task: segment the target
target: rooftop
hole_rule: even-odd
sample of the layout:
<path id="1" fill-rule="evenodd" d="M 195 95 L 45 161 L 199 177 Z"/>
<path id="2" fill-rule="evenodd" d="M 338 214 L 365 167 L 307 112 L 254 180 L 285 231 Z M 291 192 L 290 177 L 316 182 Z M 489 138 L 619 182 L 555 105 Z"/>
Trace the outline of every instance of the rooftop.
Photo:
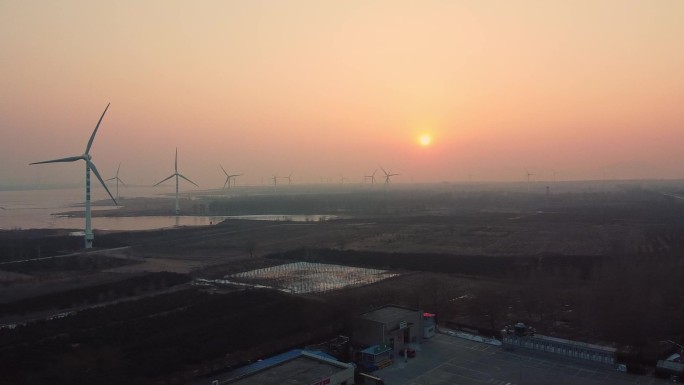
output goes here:
<path id="1" fill-rule="evenodd" d="M 271 366 L 266 365 L 255 371 L 249 371 L 227 382 L 230 384 L 249 385 L 275 385 L 279 384 L 298 385 L 309 385 L 318 381 L 329 377 L 336 373 L 348 369 L 350 365 L 342 363 L 320 356 L 305 352 L 301 352 L 292 358 L 279 362 Z"/>
<path id="2" fill-rule="evenodd" d="M 387 323 L 406 319 L 406 317 L 418 314 L 423 314 L 418 310 L 399 306 L 395 305 L 388 305 L 381 308 L 362 314 L 360 317 L 366 319 L 382 323 Z"/>
<path id="3" fill-rule="evenodd" d="M 618 350 L 616 348 L 607 346 L 600 345 L 577 341 L 564 339 L 560 338 L 547 336 L 543 335 L 536 334 L 531 338 L 535 338 L 546 341 L 559 343 L 574 346 L 586 348 L 590 348 L 596 350 L 604 351 L 610 353 L 614 353 Z"/>

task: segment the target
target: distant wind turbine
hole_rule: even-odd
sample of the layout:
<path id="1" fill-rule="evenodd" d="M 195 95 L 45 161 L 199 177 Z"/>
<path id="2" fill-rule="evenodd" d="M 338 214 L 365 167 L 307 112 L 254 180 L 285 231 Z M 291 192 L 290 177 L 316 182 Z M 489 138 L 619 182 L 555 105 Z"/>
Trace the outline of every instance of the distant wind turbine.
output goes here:
<path id="1" fill-rule="evenodd" d="M 376 180 L 375 179 L 375 174 L 376 174 L 378 170 L 376 168 L 373 173 L 370 175 L 365 175 L 364 177 L 364 181 L 368 179 L 372 180 L 371 181 L 371 184 L 374 185 Z"/>
<path id="2" fill-rule="evenodd" d="M 92 248 L 92 243 L 94 239 L 91 223 L 91 218 L 90 173 L 91 169 L 116 205 L 117 203 L 97 170 L 96 166 L 91 160 L 91 156 L 89 152 L 100 124 L 110 104 L 108 104 L 101 116 L 89 140 L 86 148 L 84 154 L 77 156 L 45 161 L 31 163 L 31 165 L 35 164 L 72 162 L 84 159 L 86 168 L 86 186 L 85 237 L 85 248 Z"/>
<path id="3" fill-rule="evenodd" d="M 278 191 L 277 190 L 277 182 L 278 176 L 275 175 L 270 178 L 273 180 L 274 192 Z"/>
<path id="4" fill-rule="evenodd" d="M 384 184 L 387 186 L 389 185 L 391 181 L 391 177 L 401 175 L 396 173 L 393 174 L 388 172 L 382 167 L 380 167 L 383 172 L 385 175 L 385 180 Z"/>
<path id="5" fill-rule="evenodd" d="M 196 183 L 190 180 L 186 177 L 179 173 L 178 172 L 177 151 L 176 147 L 175 158 L 175 170 L 174 174 L 173 174 L 152 186 L 157 186 L 166 181 L 174 177 L 175 177 L 176 186 L 175 195 L 175 215 L 179 215 L 180 211 L 179 204 L 179 177 L 182 178 L 196 186 L 199 187 Z"/>
<path id="6" fill-rule="evenodd" d="M 116 197 L 118 200 L 119 196 L 118 191 L 119 182 L 121 182 L 121 184 L 125 186 L 125 183 L 119 178 L 119 174 L 121 163 L 119 163 L 119 165 L 117 169 L 116 176 L 112 178 L 107 179 L 106 181 L 116 180 Z"/>
<path id="7" fill-rule="evenodd" d="M 228 173 L 220 164 L 220 166 L 226 177 L 226 180 L 223 187 L 225 190 L 227 184 L 229 190 L 231 187 L 231 179 L 233 179 L 233 186 L 235 186 L 235 179 L 240 176 L 242 176 L 242 174 L 228 174 Z"/>
<path id="8" fill-rule="evenodd" d="M 530 189 L 530 185 L 531 177 L 535 175 L 535 174 L 529 172 L 529 170 L 526 171 L 527 183 L 527 188 L 529 193 Z"/>
<path id="9" fill-rule="evenodd" d="M 291 184 L 292 180 L 291 177 L 293 173 L 292 172 L 286 177 L 284 177 L 288 180 L 288 184 Z"/>

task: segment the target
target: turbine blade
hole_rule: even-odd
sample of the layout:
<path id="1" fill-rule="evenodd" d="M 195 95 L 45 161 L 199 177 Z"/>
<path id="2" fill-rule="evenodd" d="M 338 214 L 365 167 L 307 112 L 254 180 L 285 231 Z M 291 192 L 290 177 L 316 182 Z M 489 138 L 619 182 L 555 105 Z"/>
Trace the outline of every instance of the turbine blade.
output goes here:
<path id="1" fill-rule="evenodd" d="M 156 184 L 151 187 L 153 187 L 157 186 L 166 181 L 174 177 L 175 175 L 176 177 L 176 174 L 172 174 L 172 175 L 164 179 Z"/>
<path id="2" fill-rule="evenodd" d="M 93 142 L 95 136 L 98 130 L 100 124 L 110 104 L 111 103 L 108 103 L 97 124 L 90 138 L 85 151 L 85 154 L 88 154 Z"/>
<path id="3" fill-rule="evenodd" d="M 225 189 L 226 185 L 230 180 L 230 177 L 227 177 L 226 181 L 224 183 L 223 189 Z"/>
<path id="4" fill-rule="evenodd" d="M 381 165 L 380 168 L 383 172 L 385 175 L 389 175 L 389 174 Z"/>
<path id="5" fill-rule="evenodd" d="M 182 178 L 196 186 L 199 187 L 197 184 L 181 174 L 178 174 L 178 176 Z"/>
<path id="6" fill-rule="evenodd" d="M 114 177 L 112 178 L 107 179 L 104 181 L 108 181 L 115 180 L 118 178 Z"/>
<path id="7" fill-rule="evenodd" d="M 116 174 L 117 179 L 118 177 L 120 168 L 121 164 L 122 163 L 119 163 Z"/>
<path id="8" fill-rule="evenodd" d="M 113 202 L 118 206 L 118 204 L 106 185 L 99 173 L 96 167 L 92 161 L 88 160 L 89 161 L 86 161 L 88 165 L 96 176 L 109 195 Z"/>
<path id="9" fill-rule="evenodd" d="M 175 158 L 175 168 L 176 174 L 178 170 L 177 163 L 177 149 L 176 147 Z"/>
<path id="10" fill-rule="evenodd" d="M 229 177 L 229 175 L 220 163 L 220 167 L 223 171 L 226 176 Z"/>
<path id="11" fill-rule="evenodd" d="M 64 162 L 73 162 L 75 161 L 84 159 L 83 156 L 73 156 L 75 157 L 70 157 L 52 160 L 38 162 L 30 163 L 30 165 L 39 164 L 51 163 Z"/>
<path id="12" fill-rule="evenodd" d="M 122 185 L 126 186 L 126 185 L 123 180 L 122 180 L 117 176 L 116 180 L 117 179 L 120 183 L 121 181 Z"/>

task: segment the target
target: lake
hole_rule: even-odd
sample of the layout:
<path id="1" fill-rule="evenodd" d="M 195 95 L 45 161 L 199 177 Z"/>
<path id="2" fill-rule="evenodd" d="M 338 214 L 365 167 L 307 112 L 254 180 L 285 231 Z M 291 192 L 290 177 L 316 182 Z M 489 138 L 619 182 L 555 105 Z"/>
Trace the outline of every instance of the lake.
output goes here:
<path id="1" fill-rule="evenodd" d="M 70 217 L 54 215 L 56 213 L 71 211 L 84 211 L 83 203 L 85 198 L 83 189 L 59 189 L 51 190 L 0 191 L 0 230 L 25 229 L 83 229 L 85 225 L 85 219 L 81 217 Z M 116 209 L 116 206 L 93 206 L 92 227 L 97 230 L 145 230 L 183 226 L 204 226 L 214 224 L 226 219 L 308 222 L 329 220 L 337 217 L 328 215 L 251 215 L 229 216 L 146 216 L 108 217 L 97 217 L 96 211 Z M 158 189 L 148 187 L 126 187 L 126 197 L 152 197 L 169 196 Z M 102 189 L 93 188 L 93 201 L 108 199 L 106 192 Z"/>

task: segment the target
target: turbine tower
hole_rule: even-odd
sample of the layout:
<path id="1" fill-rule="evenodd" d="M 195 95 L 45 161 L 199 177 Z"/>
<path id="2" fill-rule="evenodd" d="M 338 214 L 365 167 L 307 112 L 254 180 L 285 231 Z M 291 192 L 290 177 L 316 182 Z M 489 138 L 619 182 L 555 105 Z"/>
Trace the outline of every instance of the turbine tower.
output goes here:
<path id="1" fill-rule="evenodd" d="M 527 187 L 528 193 L 530 190 L 530 185 L 531 177 L 535 175 L 535 174 L 529 172 L 529 170 L 526 171 L 527 183 Z"/>
<path id="2" fill-rule="evenodd" d="M 94 239 L 94 235 L 92 231 L 91 218 L 90 175 L 91 169 L 116 205 L 118 205 L 99 173 L 95 165 L 92 161 L 89 152 L 100 124 L 110 104 L 108 103 L 97 124 L 89 140 L 86 148 L 84 154 L 77 156 L 45 161 L 31 163 L 31 165 L 35 164 L 72 162 L 84 159 L 86 168 L 86 182 L 85 231 L 85 248 L 87 249 L 92 248 L 92 243 Z"/>
<path id="3" fill-rule="evenodd" d="M 270 178 L 273 180 L 274 192 L 277 192 L 277 181 L 278 177 L 275 175 Z"/>
<path id="4" fill-rule="evenodd" d="M 226 180 L 223 187 L 225 190 L 226 185 L 228 185 L 228 189 L 232 188 L 231 187 L 231 179 L 233 179 L 233 186 L 235 186 L 235 180 L 238 176 L 242 176 L 242 174 L 228 174 L 226 170 L 220 164 L 220 166 L 226 177 Z"/>
<path id="5" fill-rule="evenodd" d="M 117 169 L 116 176 L 112 178 L 107 179 L 106 181 L 116 180 L 116 197 L 118 200 L 119 196 L 118 191 L 119 182 L 121 182 L 121 184 L 125 186 L 125 183 L 119 177 L 119 172 L 121 163 L 119 163 L 119 165 Z"/>
<path id="6" fill-rule="evenodd" d="M 179 177 L 182 178 L 196 186 L 199 187 L 196 183 L 190 180 L 178 172 L 177 157 L 177 149 L 176 147 L 175 160 L 175 170 L 174 174 L 173 174 L 159 182 L 152 187 L 157 186 L 166 181 L 174 177 L 175 177 L 176 186 L 175 195 L 175 215 L 179 215 L 180 211 L 179 204 Z"/>
<path id="7" fill-rule="evenodd" d="M 384 168 L 380 167 L 383 172 L 385 175 L 385 183 L 384 181 L 385 186 L 388 186 L 390 184 L 391 180 L 390 180 L 392 176 L 397 176 L 401 174 L 394 174 L 387 172 Z"/>

